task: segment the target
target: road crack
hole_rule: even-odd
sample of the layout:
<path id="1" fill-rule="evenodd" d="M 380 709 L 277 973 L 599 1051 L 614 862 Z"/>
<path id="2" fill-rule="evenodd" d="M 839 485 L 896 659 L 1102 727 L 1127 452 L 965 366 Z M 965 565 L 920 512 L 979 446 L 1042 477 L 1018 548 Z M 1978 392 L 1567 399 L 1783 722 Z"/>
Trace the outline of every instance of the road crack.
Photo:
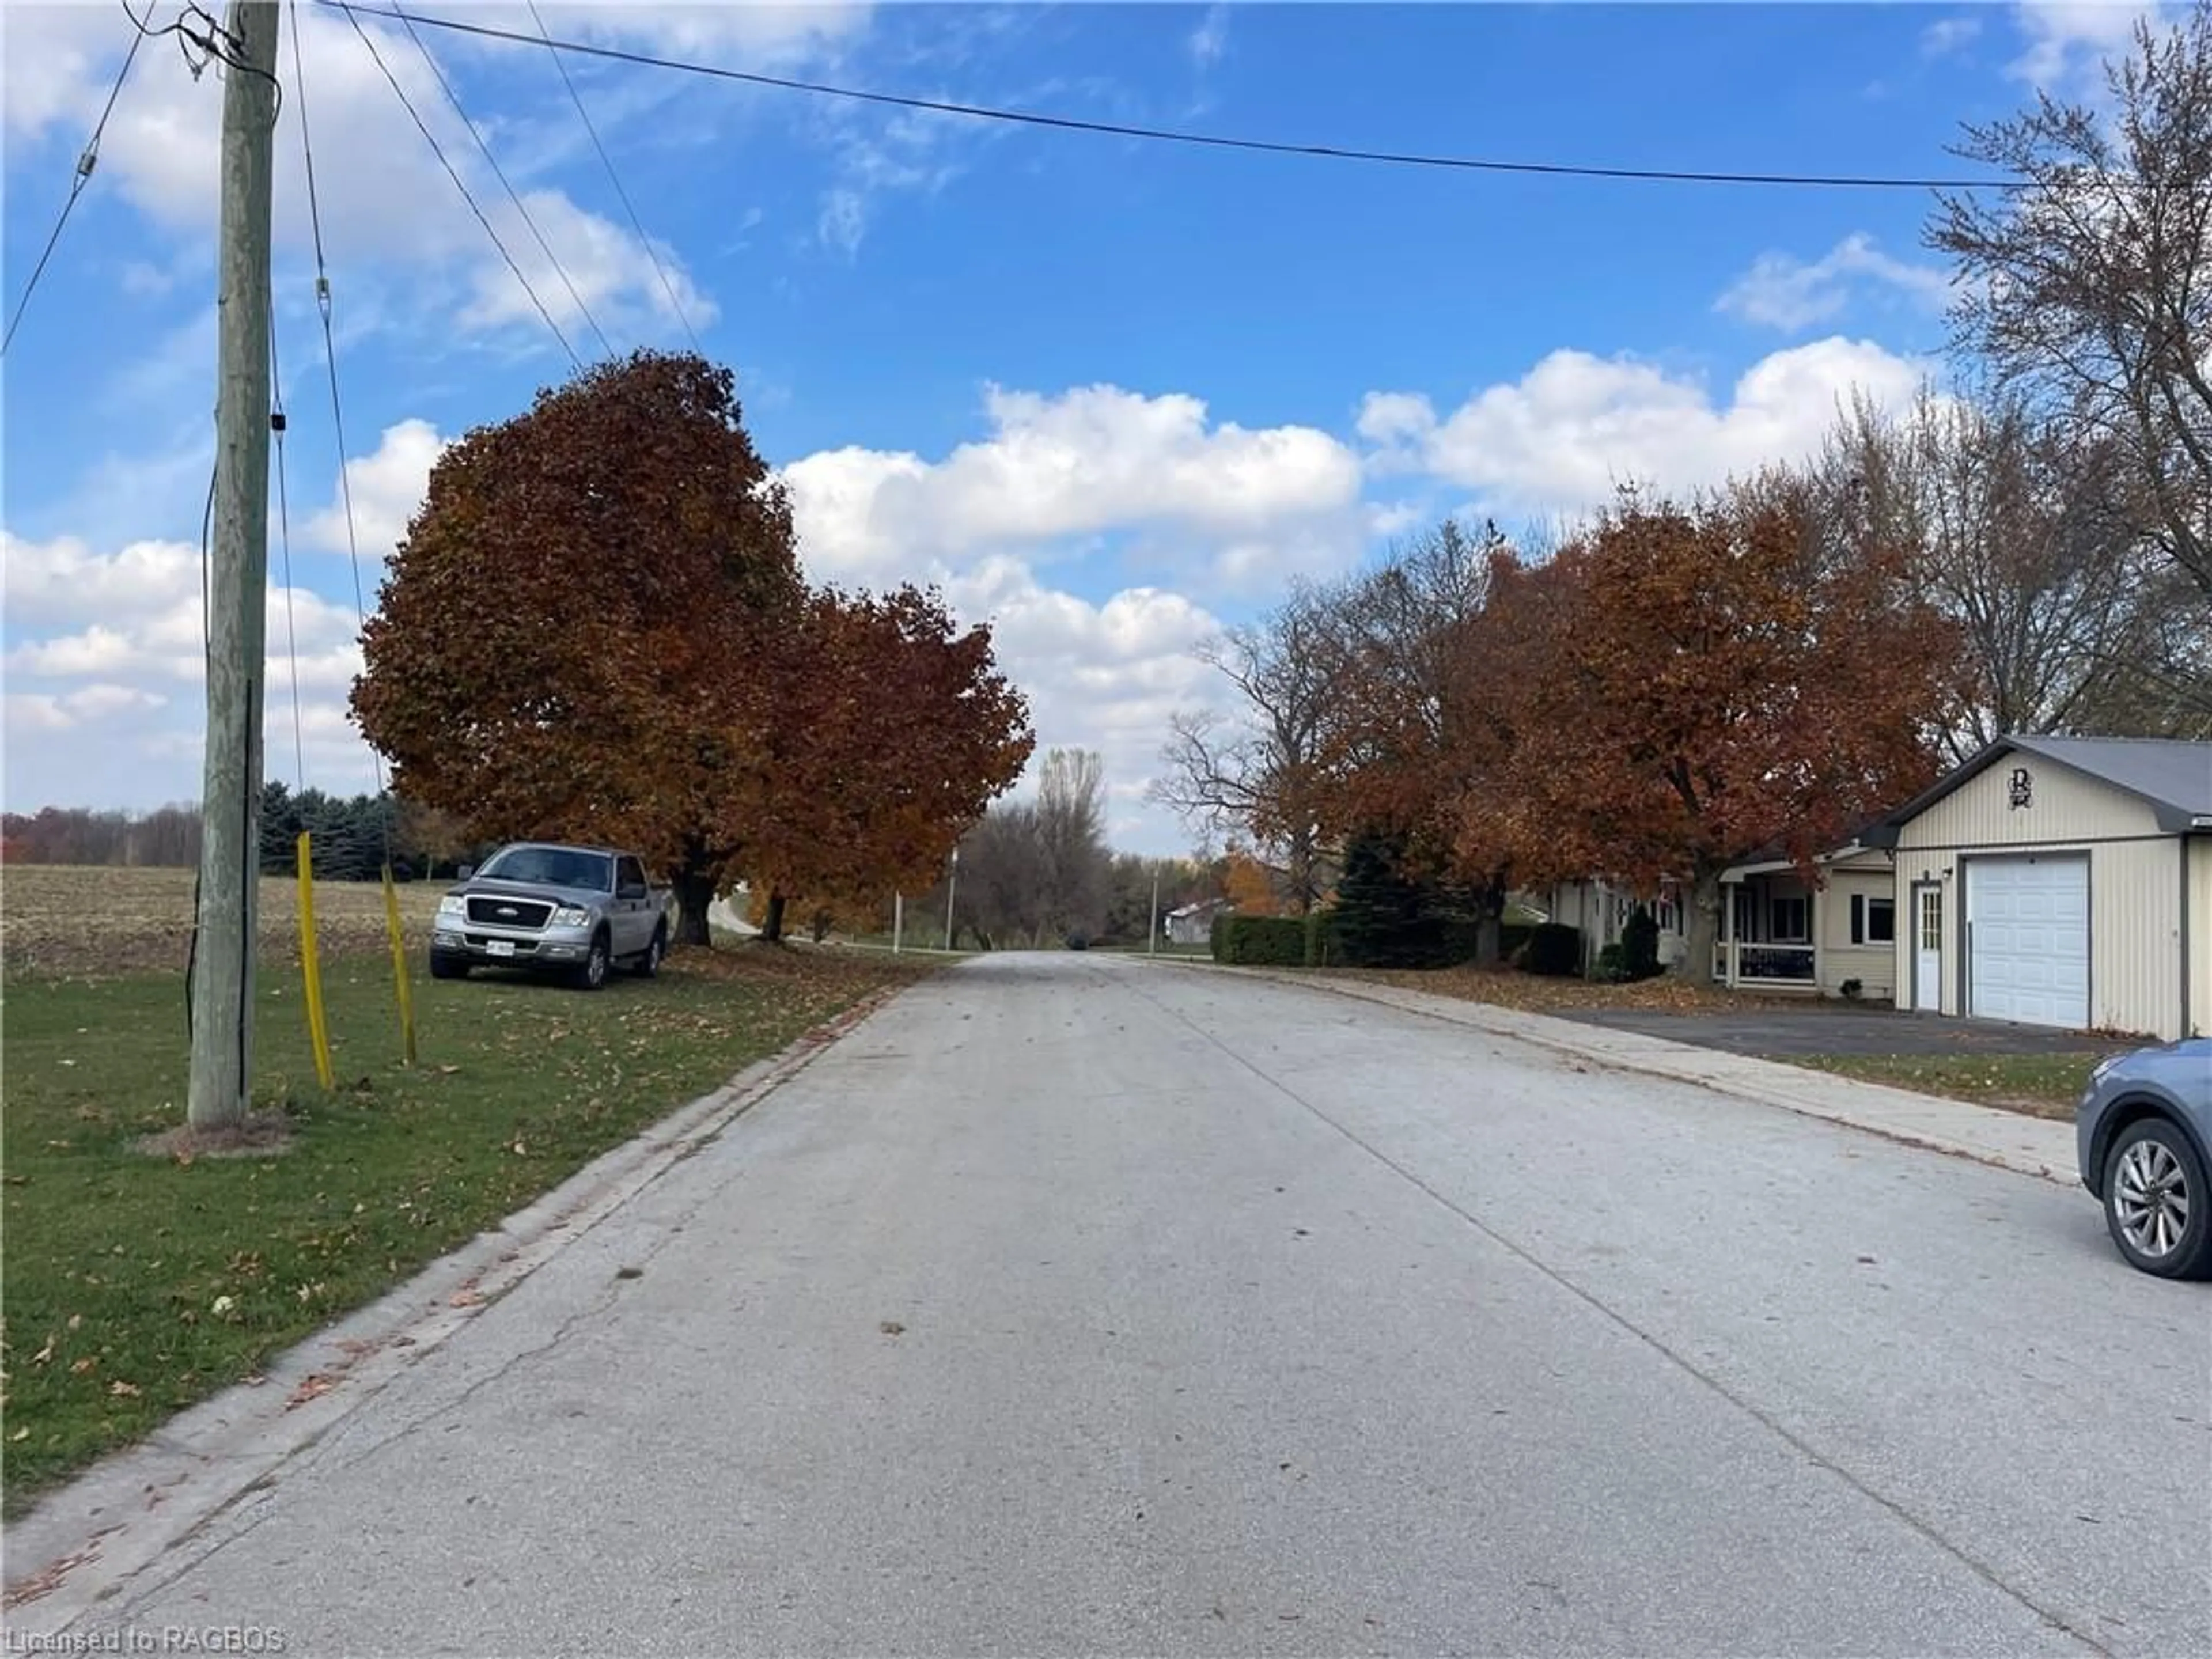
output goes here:
<path id="1" fill-rule="evenodd" d="M 1895 1498 L 1891 1498 L 1686 1355 L 1488 1223 L 1293 1088 L 1273 1075 L 1201 1024 L 1139 986 L 1129 988 L 1229 1059 L 1453 1216 L 1650 1349 L 1792 1449 L 1814 1466 L 1836 1478 L 2045 1625 L 2069 1636 L 2096 1654 L 2109 1656 L 2111 1650 L 2063 1613 L 2044 1605 Z"/>

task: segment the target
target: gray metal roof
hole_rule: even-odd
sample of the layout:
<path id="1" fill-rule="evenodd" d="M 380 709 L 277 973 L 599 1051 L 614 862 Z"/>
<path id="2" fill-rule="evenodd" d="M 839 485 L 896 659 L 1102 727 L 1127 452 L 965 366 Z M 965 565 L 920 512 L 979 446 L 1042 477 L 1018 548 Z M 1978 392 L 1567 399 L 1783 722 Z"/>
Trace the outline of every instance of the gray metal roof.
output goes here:
<path id="1" fill-rule="evenodd" d="M 2212 743 L 2166 739 L 2026 737 L 2013 739 L 2020 749 L 2045 757 L 2137 795 L 2168 813 L 2190 817 L 2212 817 Z"/>
<path id="2" fill-rule="evenodd" d="M 1894 811 L 1867 839 L 1873 845 L 1894 846 L 1899 828 L 2008 754 L 2024 753 L 2051 761 L 2141 799 L 2152 807 L 2161 829 L 2175 833 L 2212 829 L 2212 743 L 2177 739 L 2019 736 L 1996 739 L 1921 795 Z"/>

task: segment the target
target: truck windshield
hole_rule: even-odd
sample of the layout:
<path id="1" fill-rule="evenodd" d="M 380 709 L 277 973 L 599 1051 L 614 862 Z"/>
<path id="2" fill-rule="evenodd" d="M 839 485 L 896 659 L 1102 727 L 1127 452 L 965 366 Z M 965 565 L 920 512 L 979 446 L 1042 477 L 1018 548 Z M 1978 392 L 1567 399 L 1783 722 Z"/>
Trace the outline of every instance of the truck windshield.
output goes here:
<path id="1" fill-rule="evenodd" d="M 593 891 L 613 891 L 613 860 L 611 855 L 564 848 L 520 846 L 499 852 L 479 872 L 481 878 L 550 885 Z"/>

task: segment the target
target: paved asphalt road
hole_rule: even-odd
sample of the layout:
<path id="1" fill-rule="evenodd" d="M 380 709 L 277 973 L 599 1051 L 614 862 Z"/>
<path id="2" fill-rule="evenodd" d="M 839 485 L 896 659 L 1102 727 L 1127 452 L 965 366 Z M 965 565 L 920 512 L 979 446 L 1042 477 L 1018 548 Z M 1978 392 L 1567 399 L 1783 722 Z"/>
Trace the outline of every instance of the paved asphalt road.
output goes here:
<path id="1" fill-rule="evenodd" d="M 1019 1654 L 2203 1654 L 2211 1650 L 2212 1300 L 2120 1266 L 2087 1195 L 1698 1091 L 1617 1076 L 1371 1004 L 1139 961 L 1061 956 L 976 962 L 908 994 L 516 1291 L 218 1525 L 169 1578 L 108 1605 L 113 1626 L 274 1626 L 296 1653 Z"/>

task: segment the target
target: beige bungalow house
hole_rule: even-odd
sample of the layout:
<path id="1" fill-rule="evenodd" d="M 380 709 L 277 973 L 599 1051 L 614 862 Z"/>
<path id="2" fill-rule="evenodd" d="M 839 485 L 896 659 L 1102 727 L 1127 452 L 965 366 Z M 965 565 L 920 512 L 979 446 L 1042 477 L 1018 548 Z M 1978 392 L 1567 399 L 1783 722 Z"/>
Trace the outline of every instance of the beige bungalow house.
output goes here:
<path id="1" fill-rule="evenodd" d="M 1603 947 L 1621 942 L 1626 924 L 1639 902 L 1648 905 L 1659 928 L 1659 955 L 1662 964 L 1671 969 L 1680 963 L 1687 949 L 1682 930 L 1679 884 L 1663 881 L 1656 896 L 1642 895 L 1631 884 L 1594 878 L 1557 883 L 1546 889 L 1516 895 L 1515 902 L 1542 921 L 1577 928 L 1583 941 L 1582 972 L 1589 973 Z"/>
<path id="2" fill-rule="evenodd" d="M 1714 983 L 1738 988 L 1891 1000 L 1895 981 L 1895 877 L 1888 852 L 1854 842 L 1814 860 L 1817 880 L 1810 884 L 1791 860 L 1778 858 L 1747 862 L 1722 872 L 1724 901 L 1711 977 Z"/>
<path id="3" fill-rule="evenodd" d="M 1867 842 L 1892 851 L 1899 912 L 1893 972 L 1897 1006 L 2077 1030 L 2114 1030 L 2166 1040 L 2212 1032 L 2212 742 L 2016 736 L 1996 741 L 1867 834 Z"/>
<path id="4" fill-rule="evenodd" d="M 1735 988 L 1889 1000 L 1893 992 L 1896 896 L 1890 854 L 1856 841 L 1815 860 L 1816 881 L 1809 884 L 1792 861 L 1778 856 L 1733 866 L 1720 876 L 1724 900 L 1714 956 L 1704 976 L 1711 983 Z M 1675 973 L 1689 972 L 1681 884 L 1662 881 L 1655 894 L 1641 893 L 1631 885 L 1594 879 L 1559 883 L 1528 901 L 1548 920 L 1581 930 L 1586 973 L 1606 945 L 1618 942 L 1638 903 L 1648 904 L 1659 927 L 1660 962 Z"/>

